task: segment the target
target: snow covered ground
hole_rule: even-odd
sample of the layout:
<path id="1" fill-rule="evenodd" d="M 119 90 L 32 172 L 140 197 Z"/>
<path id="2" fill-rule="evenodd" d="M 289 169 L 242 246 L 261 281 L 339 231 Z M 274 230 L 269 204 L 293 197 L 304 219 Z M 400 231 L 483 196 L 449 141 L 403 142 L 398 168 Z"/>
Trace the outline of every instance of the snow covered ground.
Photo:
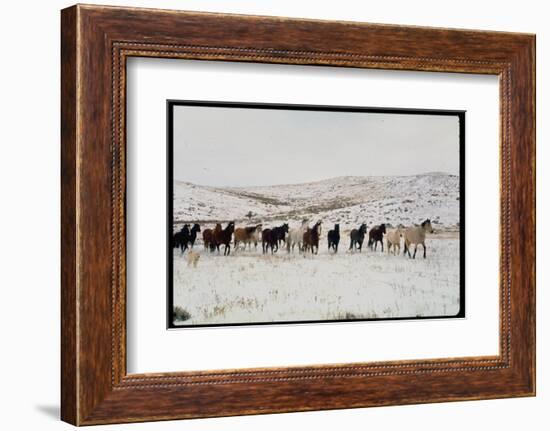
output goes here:
<path id="1" fill-rule="evenodd" d="M 459 241 L 457 236 L 434 234 L 428 240 L 427 258 L 423 260 L 420 249 L 416 259 L 365 250 L 361 253 L 347 251 L 347 240 L 338 254 L 328 253 L 324 241 L 318 256 L 289 254 L 285 250 L 273 255 L 262 255 L 260 250 L 242 251 L 226 256 L 208 253 L 196 245 L 195 250 L 201 254 L 197 267 L 188 266 L 185 257 L 176 251 L 174 257 L 174 305 L 181 307 L 190 314 L 190 320 L 173 322 L 182 325 L 317 320 L 336 320 L 374 318 L 432 316 L 452 316 L 458 313 L 460 300 Z"/>
<path id="2" fill-rule="evenodd" d="M 244 188 L 209 187 L 176 181 L 174 185 L 174 231 L 184 223 L 200 223 L 203 229 L 233 221 L 237 227 L 262 223 L 264 228 L 286 223 L 298 227 L 302 219 L 307 218 L 311 224 L 319 219 L 324 220 L 319 255 L 288 254 L 285 249 L 273 255 L 262 255 L 260 243 L 257 250 L 232 252 L 230 257 L 204 251 L 200 237 L 193 250 L 201 254 L 197 267 L 188 266 L 186 256 L 174 249 L 174 307 L 180 307 L 187 319 L 173 322 L 182 325 L 334 320 L 429 316 L 452 316 L 458 314 L 460 301 L 459 178 L 441 173 L 394 177 L 341 177 L 311 183 Z M 419 223 L 430 217 L 435 233 L 427 238 L 427 259 L 423 259 L 421 246 L 415 260 L 368 250 L 365 242 L 362 254 L 349 252 L 349 231 L 364 222 L 370 227 L 382 223 L 410 225 Z M 326 233 L 336 223 L 340 223 L 341 233 L 339 254 L 328 253 Z"/>

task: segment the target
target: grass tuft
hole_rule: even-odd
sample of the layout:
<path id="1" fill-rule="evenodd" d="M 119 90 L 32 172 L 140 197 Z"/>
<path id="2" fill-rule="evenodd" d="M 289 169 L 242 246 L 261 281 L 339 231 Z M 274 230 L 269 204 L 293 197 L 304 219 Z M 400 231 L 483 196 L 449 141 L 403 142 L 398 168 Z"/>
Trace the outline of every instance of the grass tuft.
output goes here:
<path id="1" fill-rule="evenodd" d="M 190 319 L 191 318 L 191 314 L 181 306 L 175 306 L 173 310 L 173 312 L 174 320 L 179 321 L 185 321 Z"/>

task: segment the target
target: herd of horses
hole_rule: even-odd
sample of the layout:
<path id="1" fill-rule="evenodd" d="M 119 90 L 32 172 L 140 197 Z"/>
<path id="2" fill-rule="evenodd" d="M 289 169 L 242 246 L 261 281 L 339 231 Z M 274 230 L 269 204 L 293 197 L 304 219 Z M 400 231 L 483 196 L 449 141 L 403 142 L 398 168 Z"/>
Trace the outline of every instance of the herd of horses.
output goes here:
<path id="1" fill-rule="evenodd" d="M 307 220 L 303 220 L 300 226 L 290 228 L 288 223 L 269 228 L 263 228 L 261 224 L 251 226 L 235 228 L 234 222 L 227 223 L 226 227 L 222 229 L 222 224 L 217 223 L 213 229 L 207 228 L 202 231 L 202 238 L 205 250 L 220 252 L 220 247 L 224 245 L 223 256 L 230 255 L 232 244 L 235 251 L 241 247 L 251 249 L 253 243 L 255 248 L 261 243 L 263 254 L 276 253 L 284 246 L 289 254 L 294 252 L 296 247 L 300 253 L 318 254 L 321 235 L 322 220 L 317 221 L 311 228 Z M 385 240 L 387 253 L 400 254 L 401 250 L 401 241 L 403 237 L 404 254 L 414 259 L 419 245 L 423 246 L 423 257 L 426 258 L 426 233 L 434 233 L 430 220 L 426 219 L 422 224 L 406 227 L 402 225 L 392 229 L 386 229 L 386 224 L 375 225 L 369 231 L 365 223 L 350 231 L 349 236 L 350 241 L 349 250 L 361 252 L 368 230 L 368 241 L 367 245 L 371 250 L 376 251 L 379 242 L 383 253 Z M 200 224 L 184 224 L 180 231 L 173 235 L 173 247 L 181 249 L 182 254 L 194 246 L 198 234 L 201 230 Z M 340 241 L 340 224 L 335 224 L 333 229 L 329 230 L 327 234 L 327 240 L 328 250 L 337 253 Z M 414 245 L 414 251 L 411 257 L 411 250 Z"/>

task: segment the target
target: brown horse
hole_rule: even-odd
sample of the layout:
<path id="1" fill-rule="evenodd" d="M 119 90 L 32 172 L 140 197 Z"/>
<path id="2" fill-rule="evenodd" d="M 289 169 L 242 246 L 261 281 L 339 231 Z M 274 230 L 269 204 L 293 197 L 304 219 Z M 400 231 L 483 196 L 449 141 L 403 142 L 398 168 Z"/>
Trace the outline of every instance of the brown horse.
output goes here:
<path id="1" fill-rule="evenodd" d="M 210 251 L 214 251 L 215 247 L 215 243 L 214 239 L 215 235 L 215 232 L 218 232 L 222 230 L 222 226 L 218 223 L 215 227 L 214 230 L 210 229 L 205 229 L 202 234 L 204 247 L 206 251 L 207 250 L 210 249 Z"/>
<path id="2" fill-rule="evenodd" d="M 213 242 L 219 254 L 220 250 L 220 245 L 224 244 L 224 256 L 229 255 L 231 247 L 231 242 L 234 230 L 234 222 L 229 222 L 226 227 L 222 230 L 214 230 L 213 235 Z"/>
<path id="3" fill-rule="evenodd" d="M 251 248 L 251 243 L 254 243 L 256 249 L 259 241 L 262 229 L 262 224 L 257 224 L 259 225 L 240 228 L 236 228 L 234 232 L 234 247 L 236 251 L 241 241 L 244 245 L 245 250 L 248 243 L 249 249 Z"/>
<path id="4" fill-rule="evenodd" d="M 317 254 L 319 249 L 319 242 L 321 227 L 321 223 L 320 219 L 311 229 L 309 228 L 304 232 L 303 237 L 303 249 L 304 253 L 310 250 L 312 254 Z"/>

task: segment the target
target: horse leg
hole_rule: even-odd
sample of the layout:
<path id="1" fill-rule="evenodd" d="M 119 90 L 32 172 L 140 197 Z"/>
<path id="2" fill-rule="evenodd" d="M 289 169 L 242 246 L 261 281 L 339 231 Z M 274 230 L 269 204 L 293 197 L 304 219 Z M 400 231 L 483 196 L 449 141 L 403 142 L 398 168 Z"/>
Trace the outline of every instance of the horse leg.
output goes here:
<path id="1" fill-rule="evenodd" d="M 383 254 L 384 251 L 383 240 L 382 239 L 380 240 L 381 246 L 381 251 Z"/>
<path id="2" fill-rule="evenodd" d="M 415 249 L 413 254 L 413 258 L 414 260 L 416 255 L 418 244 L 415 244 Z"/>
<path id="3" fill-rule="evenodd" d="M 411 258 L 410 249 L 410 243 L 406 241 L 404 245 L 404 254 L 407 254 L 409 258 Z"/>
<path id="4" fill-rule="evenodd" d="M 426 247 L 424 242 L 422 243 L 423 249 L 423 258 L 426 258 Z"/>

